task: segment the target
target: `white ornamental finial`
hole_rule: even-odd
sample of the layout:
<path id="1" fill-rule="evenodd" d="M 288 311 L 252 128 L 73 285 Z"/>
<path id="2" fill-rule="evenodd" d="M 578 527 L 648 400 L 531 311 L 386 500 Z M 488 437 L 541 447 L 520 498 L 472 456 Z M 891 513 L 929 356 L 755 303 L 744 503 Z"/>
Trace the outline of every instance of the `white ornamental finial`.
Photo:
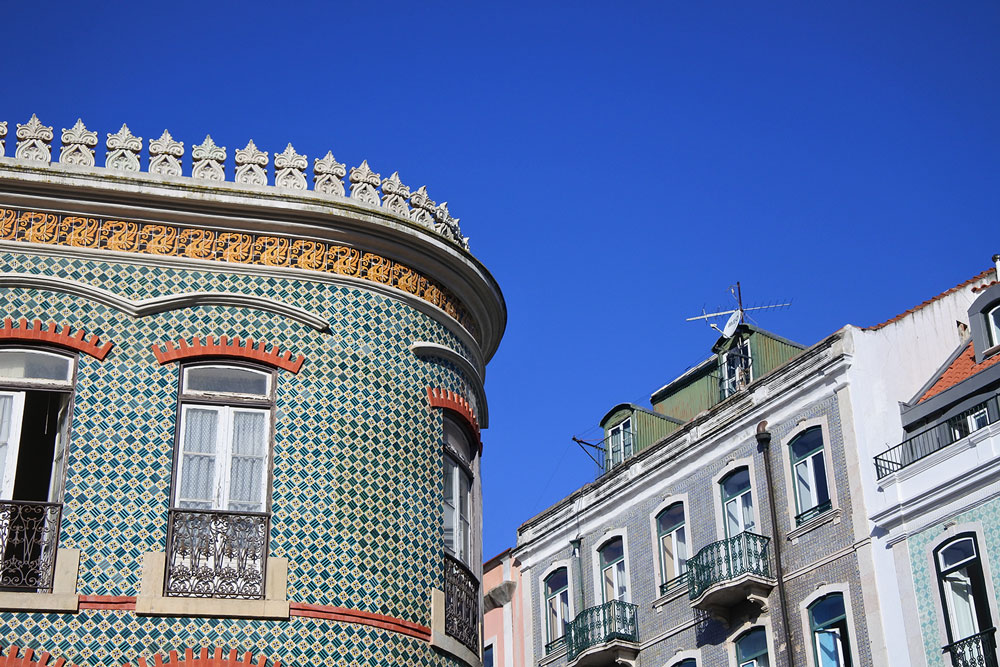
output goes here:
<path id="1" fill-rule="evenodd" d="M 359 167 L 352 168 L 350 172 L 351 192 L 351 197 L 359 201 L 379 207 L 379 198 L 376 189 L 380 183 L 380 174 L 373 172 L 365 159 Z"/>
<path id="2" fill-rule="evenodd" d="M 0 157 L 4 157 L 4 148 L 5 142 L 4 138 L 7 133 L 7 123 L 8 122 L 4 121 L 0 123 Z"/>
<path id="3" fill-rule="evenodd" d="M 409 217 L 409 209 L 406 203 L 406 199 L 410 196 L 410 191 L 409 187 L 401 183 L 397 172 L 394 172 L 390 177 L 382 181 L 383 206 L 389 212 L 405 218 Z"/>
<path id="4" fill-rule="evenodd" d="M 307 190 L 307 183 L 304 172 L 308 164 L 307 157 L 296 153 L 290 142 L 283 152 L 275 155 L 274 160 L 276 170 L 275 185 L 300 190 Z"/>
<path id="5" fill-rule="evenodd" d="M 107 151 L 105 166 L 110 169 L 135 172 L 140 170 L 139 156 L 142 146 L 142 138 L 133 135 L 125 123 L 116 134 L 108 133 L 106 143 Z"/>
<path id="6" fill-rule="evenodd" d="M 226 147 L 216 146 L 210 135 L 206 135 L 204 142 L 200 145 L 192 146 L 192 177 L 205 180 L 216 181 L 225 181 L 224 164 L 226 157 Z"/>
<path id="7" fill-rule="evenodd" d="M 313 171 L 314 175 L 314 192 L 336 195 L 343 197 L 345 193 L 342 179 L 346 176 L 346 165 L 336 161 L 331 150 L 321 159 L 315 159 Z"/>
<path id="8" fill-rule="evenodd" d="M 98 143 L 97 133 L 86 129 L 82 119 L 78 119 L 75 125 L 69 129 L 63 128 L 61 137 L 62 145 L 59 159 L 60 163 L 91 167 L 95 166 L 95 153 L 93 149 Z"/>
<path id="9" fill-rule="evenodd" d="M 148 169 L 150 173 L 166 176 L 182 176 L 182 169 L 179 160 L 183 155 L 183 143 L 173 139 L 169 132 L 165 129 L 161 137 L 150 141 L 149 146 L 150 161 Z"/>
<path id="10" fill-rule="evenodd" d="M 15 154 L 15 158 L 49 163 L 51 159 L 51 153 L 49 143 L 53 138 L 53 126 L 43 126 L 34 113 L 26 124 L 17 124 L 16 136 L 18 141 Z"/>
<path id="11" fill-rule="evenodd" d="M 451 216 L 448 210 L 447 202 L 443 202 L 435 209 L 435 217 L 436 223 L 434 227 L 435 231 L 446 238 L 452 239 L 460 245 L 465 250 L 469 250 L 468 238 L 462 236 L 459 226 L 459 219 Z"/>
<path id="12" fill-rule="evenodd" d="M 265 169 L 268 163 L 268 153 L 258 149 L 251 139 L 245 148 L 236 150 L 235 159 L 237 166 L 234 181 L 238 183 L 267 186 L 267 177 Z"/>
<path id="13" fill-rule="evenodd" d="M 426 191 L 426 186 L 422 186 L 410 195 L 410 203 L 413 208 L 410 212 L 410 219 L 430 229 L 434 227 L 436 203 L 430 199 Z"/>

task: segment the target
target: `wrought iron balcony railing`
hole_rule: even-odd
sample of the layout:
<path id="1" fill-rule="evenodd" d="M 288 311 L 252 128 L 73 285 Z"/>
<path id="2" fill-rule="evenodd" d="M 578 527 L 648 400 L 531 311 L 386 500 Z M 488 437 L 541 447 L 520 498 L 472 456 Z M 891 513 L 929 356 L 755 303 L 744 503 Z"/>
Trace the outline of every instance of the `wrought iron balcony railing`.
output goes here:
<path id="1" fill-rule="evenodd" d="M 572 661 L 584 651 L 591 647 L 619 640 L 638 643 L 637 608 L 635 604 L 614 600 L 603 604 L 583 610 L 568 626 L 566 638 L 567 642 L 567 661 Z"/>
<path id="2" fill-rule="evenodd" d="M 800 526 L 814 518 L 819 516 L 827 512 L 832 509 L 832 500 L 827 500 L 827 501 L 806 510 L 795 516 L 796 526 Z"/>
<path id="3" fill-rule="evenodd" d="M 742 532 L 734 537 L 713 543 L 703 548 L 692 558 L 687 561 L 689 576 L 689 599 L 695 600 L 713 585 L 750 574 L 770 579 L 769 543 L 771 538 L 748 532 Z"/>
<path id="4" fill-rule="evenodd" d="M 563 635 L 546 644 L 545 647 L 545 655 L 548 655 L 561 649 L 566 646 L 566 635 Z"/>
<path id="5" fill-rule="evenodd" d="M 678 589 L 684 587 L 685 589 L 688 585 L 689 571 L 686 571 L 679 575 L 665 582 L 660 585 L 660 596 L 667 594 L 669 591 Z"/>
<path id="6" fill-rule="evenodd" d="M 10 590 L 32 592 L 51 592 L 61 519 L 62 504 L 56 503 L 0 500 L 0 574 L 0 590 Z"/>
<path id="7" fill-rule="evenodd" d="M 995 423 L 1000 417 L 997 396 L 993 397 L 951 418 L 945 422 L 915 434 L 901 443 L 874 457 L 878 480 L 906 467 L 967 436 L 979 428 L 974 427 L 972 416 L 985 411 L 985 424 Z"/>
<path id="8" fill-rule="evenodd" d="M 268 545 L 270 514 L 208 510 L 170 509 L 169 515 L 164 596 L 216 598 L 263 599 Z"/>
<path id="9" fill-rule="evenodd" d="M 950 654 L 954 667 L 997 667 L 998 663 L 997 658 L 994 627 L 943 647 L 943 651 Z"/>
<path id="10" fill-rule="evenodd" d="M 468 648 L 475 654 L 479 655 L 479 584 L 475 577 L 465 565 L 449 555 L 445 553 L 445 632 Z"/>

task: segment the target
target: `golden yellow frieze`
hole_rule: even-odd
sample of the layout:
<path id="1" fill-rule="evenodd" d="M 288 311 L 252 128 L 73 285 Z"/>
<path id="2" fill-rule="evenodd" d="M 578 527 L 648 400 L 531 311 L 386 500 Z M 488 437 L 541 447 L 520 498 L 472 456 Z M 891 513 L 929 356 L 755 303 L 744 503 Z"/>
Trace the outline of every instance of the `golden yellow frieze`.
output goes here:
<path id="1" fill-rule="evenodd" d="M 375 254 L 321 241 L 251 233 L 218 231 L 169 225 L 66 215 L 0 208 L 0 240 L 16 241 L 154 255 L 183 257 L 224 262 L 311 270 L 352 277 L 394 287 L 439 307 L 473 334 L 477 334 L 470 316 L 460 302 L 442 286 L 402 264 Z"/>

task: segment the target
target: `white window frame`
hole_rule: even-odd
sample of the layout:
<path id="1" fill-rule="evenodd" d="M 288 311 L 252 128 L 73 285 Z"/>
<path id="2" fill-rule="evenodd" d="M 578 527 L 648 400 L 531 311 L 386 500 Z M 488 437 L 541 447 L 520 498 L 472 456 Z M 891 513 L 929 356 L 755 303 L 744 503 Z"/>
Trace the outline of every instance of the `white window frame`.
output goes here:
<path id="1" fill-rule="evenodd" d="M 611 458 L 611 464 L 609 468 L 618 465 L 631 457 L 634 452 L 634 434 L 631 427 L 631 417 L 628 417 L 609 429 L 609 441 L 608 454 Z M 626 454 L 625 437 L 626 432 L 628 435 L 628 451 Z M 615 438 L 618 437 L 618 451 L 617 456 L 615 450 Z"/>
<path id="2" fill-rule="evenodd" d="M 10 396 L 12 402 L 10 424 L 8 431 L 8 437 L 3 470 L 3 475 L 0 481 L 0 500 L 8 500 L 12 498 L 20 446 L 20 439 L 24 408 L 25 392 L 4 390 L 0 392 L 0 396 Z"/>
<path id="3" fill-rule="evenodd" d="M 750 492 L 753 493 L 756 488 L 756 478 L 754 462 L 752 457 L 729 460 L 724 468 L 713 476 L 712 481 L 714 498 L 713 503 L 716 514 L 716 526 L 719 539 L 725 539 L 729 537 L 727 524 L 724 505 L 722 501 L 722 494 L 721 483 L 724 478 L 741 467 L 747 467 L 750 477 Z M 755 528 L 762 526 L 759 503 L 751 502 Z"/>
<path id="4" fill-rule="evenodd" d="M 625 584 L 625 593 L 622 598 L 615 598 L 627 602 L 631 602 L 632 587 L 629 580 L 630 569 L 628 565 L 629 553 L 627 532 L 625 529 L 610 531 L 601 536 L 599 543 L 594 546 L 592 551 L 593 569 L 593 580 L 595 600 L 607 601 L 604 595 L 603 570 L 601 560 L 601 549 L 615 538 L 622 538 L 623 556 L 620 561 L 615 561 L 615 565 L 619 563 L 624 563 L 622 577 Z M 621 583 L 616 574 L 615 584 Z"/>
<path id="5" fill-rule="evenodd" d="M 753 360 L 750 348 L 750 338 L 746 337 L 736 343 L 722 355 L 721 360 L 724 398 L 731 396 L 744 388 L 753 381 Z M 736 352 L 747 360 L 745 369 L 741 363 L 738 367 L 736 373 L 731 376 L 729 366 L 729 356 Z M 746 371 L 746 378 L 739 377 L 742 371 Z"/>
<path id="6" fill-rule="evenodd" d="M 546 645 L 565 636 L 565 626 L 574 619 L 571 615 L 570 604 L 571 571 L 567 565 L 560 568 L 556 568 L 546 574 L 542 580 L 542 595 L 544 599 L 544 613 L 546 632 Z M 553 595 L 548 595 L 547 579 L 561 569 L 565 569 L 566 573 L 567 583 L 565 587 Z M 550 624 L 549 607 L 550 600 L 563 597 L 565 595 L 565 604 L 558 604 L 556 608 L 559 634 L 553 637 L 553 629 Z M 567 617 L 561 618 L 564 609 Z"/>
<path id="7" fill-rule="evenodd" d="M 812 633 L 812 627 L 809 615 L 809 607 L 818 600 L 831 594 L 840 594 L 843 598 L 846 616 L 846 622 L 849 630 L 853 633 L 858 627 L 855 623 L 853 614 L 851 590 L 850 584 L 843 582 L 820 585 L 799 603 L 800 622 L 805 637 L 810 637 L 809 649 L 806 653 L 807 667 L 817 667 L 814 655 L 814 644 L 816 640 Z M 851 633 L 848 639 L 852 664 L 856 666 L 861 664 L 857 637 Z"/>
<path id="8" fill-rule="evenodd" d="M 994 347 L 1000 345 L 1000 324 L 994 318 L 995 315 L 1000 315 L 1000 305 L 996 305 L 985 313 L 985 320 L 986 328 L 989 339 L 989 346 Z"/>
<path id="9" fill-rule="evenodd" d="M 771 664 L 771 667 L 775 667 L 774 663 L 777 655 L 774 644 L 774 635 L 770 617 L 761 615 L 756 621 L 752 622 L 748 620 L 743 622 L 739 627 L 734 628 L 730 628 L 730 632 L 725 642 L 726 649 L 731 667 L 740 667 L 743 665 L 753 665 L 756 661 L 749 661 L 742 663 L 738 663 L 736 642 L 744 633 L 756 627 L 764 627 L 768 653 L 768 658 Z"/>
<path id="10" fill-rule="evenodd" d="M 268 371 L 232 364 L 215 364 L 190 364 L 182 367 L 181 392 L 182 396 L 201 397 L 218 397 L 223 398 L 254 399 L 264 401 L 270 401 L 273 396 L 273 386 L 274 374 Z M 200 369 L 234 369 L 253 373 L 264 377 L 266 384 L 266 391 L 262 394 L 257 394 L 237 392 L 211 392 L 187 389 L 189 371 Z"/>
<path id="11" fill-rule="evenodd" d="M 443 513 L 451 515 L 453 530 L 453 544 L 449 544 L 446 536 L 444 540 L 444 546 L 447 552 L 470 568 L 472 564 L 471 557 L 472 545 L 471 541 L 472 527 L 472 494 L 473 480 L 460 461 L 449 453 L 445 453 L 444 477 L 443 484 L 451 485 L 452 497 L 457 505 L 449 505 L 444 495 L 442 501 Z M 463 479 L 467 482 L 467 489 L 465 493 L 465 501 L 466 515 L 462 516 L 462 492 L 461 483 Z"/>

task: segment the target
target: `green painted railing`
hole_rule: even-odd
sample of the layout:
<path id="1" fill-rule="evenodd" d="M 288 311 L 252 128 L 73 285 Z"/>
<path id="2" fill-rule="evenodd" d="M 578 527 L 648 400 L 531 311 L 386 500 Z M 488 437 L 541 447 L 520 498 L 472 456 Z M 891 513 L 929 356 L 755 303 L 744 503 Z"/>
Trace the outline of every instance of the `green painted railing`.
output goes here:
<path id="1" fill-rule="evenodd" d="M 615 640 L 638 642 L 637 611 L 636 605 L 620 601 L 614 600 L 604 604 L 584 610 L 568 625 L 566 637 L 567 641 L 567 661 L 572 661 L 586 649 Z"/>
<path id="2" fill-rule="evenodd" d="M 748 532 L 743 532 L 731 538 L 713 543 L 703 548 L 692 558 L 687 561 L 689 576 L 689 598 L 693 600 L 699 597 L 710 587 L 718 583 L 734 579 L 746 574 L 753 574 L 770 578 L 769 546 L 770 538 Z"/>

